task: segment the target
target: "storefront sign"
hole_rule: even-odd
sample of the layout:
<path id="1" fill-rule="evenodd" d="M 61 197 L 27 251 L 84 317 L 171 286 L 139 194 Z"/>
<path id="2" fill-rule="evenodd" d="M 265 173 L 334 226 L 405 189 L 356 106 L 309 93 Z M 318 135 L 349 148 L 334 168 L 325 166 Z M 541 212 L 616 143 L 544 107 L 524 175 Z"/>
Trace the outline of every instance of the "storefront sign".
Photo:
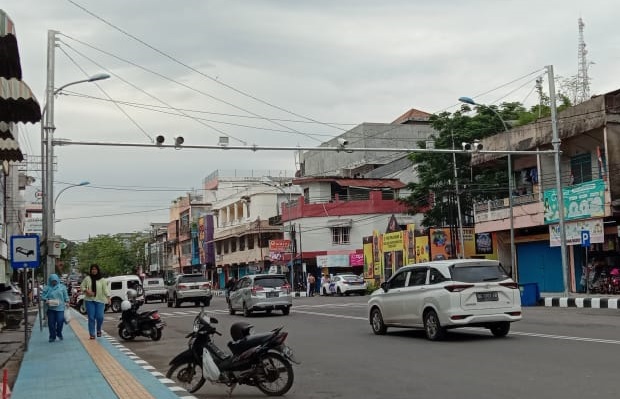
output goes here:
<path id="1" fill-rule="evenodd" d="M 349 254 L 334 254 L 332 255 L 320 255 L 316 257 L 317 263 L 317 267 L 321 268 L 334 267 L 350 267 L 349 260 Z"/>
<path id="2" fill-rule="evenodd" d="M 364 264 L 364 254 L 361 254 L 353 253 L 349 255 L 349 262 L 350 266 L 363 266 Z"/>
<path id="3" fill-rule="evenodd" d="M 400 232 L 386 233 L 383 236 L 383 252 L 399 251 L 403 251 L 403 235 L 402 231 L 398 231 Z"/>
<path id="4" fill-rule="evenodd" d="M 567 245 L 581 245 L 581 233 L 583 229 L 589 231 L 590 237 L 590 244 L 597 243 L 604 243 L 604 228 L 603 219 L 589 219 L 591 220 L 586 220 L 570 222 L 565 223 L 566 233 L 566 241 Z M 560 246 L 561 244 L 559 224 L 549 226 L 550 244 L 551 247 Z"/>
<path id="5" fill-rule="evenodd" d="M 269 240 L 269 250 L 272 252 L 291 252 L 291 240 L 287 240 L 279 239 L 277 240 Z"/>
<path id="6" fill-rule="evenodd" d="M 601 179 L 562 188 L 564 204 L 565 220 L 569 220 L 584 219 L 596 217 L 604 217 L 604 199 L 605 183 Z M 557 201 L 556 189 L 545 190 L 543 197 L 544 203 L 544 224 L 557 223 L 559 220 L 559 209 Z"/>

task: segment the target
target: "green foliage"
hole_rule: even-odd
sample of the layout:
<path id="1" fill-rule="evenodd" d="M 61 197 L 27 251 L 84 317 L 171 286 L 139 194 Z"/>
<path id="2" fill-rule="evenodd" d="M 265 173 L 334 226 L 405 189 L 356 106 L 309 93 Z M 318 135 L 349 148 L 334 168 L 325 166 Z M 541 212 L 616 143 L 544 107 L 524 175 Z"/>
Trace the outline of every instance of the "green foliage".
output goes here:
<path id="1" fill-rule="evenodd" d="M 103 274 L 108 276 L 128 274 L 135 274 L 140 266 L 146 266 L 145 255 L 145 244 L 149 238 L 145 235 L 140 233 L 131 233 L 133 234 L 99 235 L 85 242 L 77 245 L 77 254 L 79 261 L 80 271 L 87 274 L 91 264 L 96 263 L 100 266 Z"/>

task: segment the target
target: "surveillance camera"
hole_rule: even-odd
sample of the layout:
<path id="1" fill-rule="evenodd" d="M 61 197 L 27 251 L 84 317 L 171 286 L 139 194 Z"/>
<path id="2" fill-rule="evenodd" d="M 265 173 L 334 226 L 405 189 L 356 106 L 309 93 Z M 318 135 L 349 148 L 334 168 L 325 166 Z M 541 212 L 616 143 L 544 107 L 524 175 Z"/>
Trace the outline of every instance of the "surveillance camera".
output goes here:
<path id="1" fill-rule="evenodd" d="M 472 150 L 472 146 L 471 144 L 466 142 L 462 142 L 462 147 L 464 151 L 470 151 Z"/>
<path id="2" fill-rule="evenodd" d="M 337 141 L 339 145 L 340 146 L 344 146 L 348 145 L 348 140 L 344 138 L 338 138 Z"/>
<path id="3" fill-rule="evenodd" d="M 157 146 L 161 146 L 164 142 L 165 140 L 164 136 L 160 135 L 159 134 L 156 138 L 156 144 Z"/>
<path id="4" fill-rule="evenodd" d="M 475 151 L 479 151 L 483 150 L 483 144 L 481 143 L 477 140 L 475 140 L 473 144 L 473 150 Z"/>
<path id="5" fill-rule="evenodd" d="M 181 146 L 184 142 L 184 138 L 181 136 L 175 136 L 174 139 L 175 145 L 176 147 Z"/>

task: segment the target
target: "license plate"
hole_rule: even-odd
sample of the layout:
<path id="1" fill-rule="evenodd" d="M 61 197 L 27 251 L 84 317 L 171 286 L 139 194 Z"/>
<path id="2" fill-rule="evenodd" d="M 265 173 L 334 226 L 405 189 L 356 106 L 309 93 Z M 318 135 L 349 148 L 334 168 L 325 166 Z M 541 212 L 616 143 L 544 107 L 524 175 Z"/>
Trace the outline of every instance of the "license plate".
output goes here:
<path id="1" fill-rule="evenodd" d="M 266 295 L 267 298 L 274 297 L 279 297 L 279 292 L 267 292 Z"/>
<path id="2" fill-rule="evenodd" d="M 499 300 L 498 296 L 498 292 L 483 292 L 481 293 L 476 293 L 477 301 L 480 302 L 493 301 L 497 301 Z"/>

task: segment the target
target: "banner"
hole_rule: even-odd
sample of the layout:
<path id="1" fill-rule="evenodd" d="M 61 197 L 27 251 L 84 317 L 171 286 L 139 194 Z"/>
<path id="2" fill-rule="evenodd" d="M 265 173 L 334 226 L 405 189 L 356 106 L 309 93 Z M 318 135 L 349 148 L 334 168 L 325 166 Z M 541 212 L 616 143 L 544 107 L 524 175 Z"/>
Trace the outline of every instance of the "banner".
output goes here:
<path id="1" fill-rule="evenodd" d="M 373 236 L 363 237 L 364 272 L 364 277 L 369 279 L 374 278 L 374 271 L 373 248 Z"/>
<path id="2" fill-rule="evenodd" d="M 419 237 L 415 237 L 416 259 L 417 263 L 426 262 L 430 260 L 429 241 L 427 236 L 423 236 Z"/>
<path id="3" fill-rule="evenodd" d="M 383 234 L 383 252 L 402 251 L 403 249 L 403 234 L 402 230 L 397 232 Z"/>
<path id="4" fill-rule="evenodd" d="M 454 249 L 450 236 L 450 228 L 437 228 L 435 229 L 430 229 L 430 254 L 432 260 L 441 260 L 450 259 L 454 257 Z"/>
<path id="5" fill-rule="evenodd" d="M 353 253 L 349 255 L 349 265 L 352 266 L 360 266 L 364 265 L 364 254 Z"/>
<path id="6" fill-rule="evenodd" d="M 405 236 L 404 238 L 405 242 L 404 257 L 404 263 L 408 265 L 408 264 L 412 264 L 416 263 L 415 240 L 415 224 L 409 224 L 405 232 Z"/>
<path id="7" fill-rule="evenodd" d="M 383 264 L 382 263 L 383 259 L 382 255 L 382 241 L 381 243 L 382 236 L 380 235 L 378 230 L 373 230 L 373 251 L 374 269 L 374 273 L 375 277 L 380 277 Z"/>
<path id="8" fill-rule="evenodd" d="M 291 252 L 291 240 L 277 239 L 275 240 L 269 240 L 269 251 L 274 252 Z"/>
<path id="9" fill-rule="evenodd" d="M 598 179 L 592 181 L 562 188 L 564 205 L 565 220 L 569 220 L 584 219 L 596 217 L 604 217 L 604 198 L 605 184 L 603 180 Z M 559 219 L 559 210 L 556 193 L 555 189 L 545 190 L 543 195 L 544 207 L 544 224 L 558 223 Z"/>
<path id="10" fill-rule="evenodd" d="M 587 230 L 590 234 L 590 242 L 591 244 L 604 242 L 604 226 L 603 219 L 589 219 L 591 220 L 586 220 L 570 222 L 565 222 L 566 236 L 566 241 L 567 245 L 581 245 L 581 230 Z M 560 231 L 559 224 L 549 226 L 550 246 L 553 247 L 561 245 Z"/>

